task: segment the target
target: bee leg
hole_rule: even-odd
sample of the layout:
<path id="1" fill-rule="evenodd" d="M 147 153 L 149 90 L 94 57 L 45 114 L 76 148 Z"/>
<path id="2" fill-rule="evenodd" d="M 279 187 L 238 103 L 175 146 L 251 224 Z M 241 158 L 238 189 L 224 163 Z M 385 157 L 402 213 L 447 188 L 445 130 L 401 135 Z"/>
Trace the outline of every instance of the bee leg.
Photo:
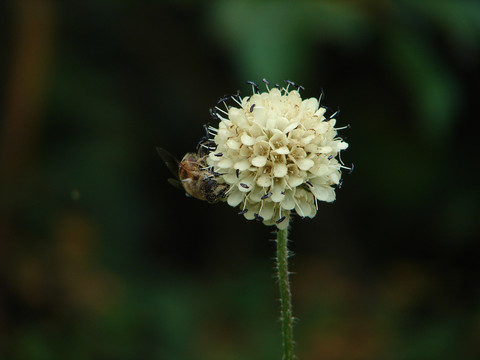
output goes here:
<path id="1" fill-rule="evenodd" d="M 211 173 L 213 177 L 218 177 L 222 175 L 222 174 L 215 171 L 212 171 Z"/>

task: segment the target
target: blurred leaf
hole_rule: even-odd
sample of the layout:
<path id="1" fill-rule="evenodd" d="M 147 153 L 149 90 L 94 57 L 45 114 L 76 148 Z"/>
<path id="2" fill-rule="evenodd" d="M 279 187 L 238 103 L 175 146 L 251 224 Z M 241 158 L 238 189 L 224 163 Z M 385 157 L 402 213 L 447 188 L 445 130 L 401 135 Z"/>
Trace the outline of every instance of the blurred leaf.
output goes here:
<path id="1" fill-rule="evenodd" d="M 240 68 L 239 75 L 246 79 L 260 79 L 264 77 L 278 81 L 288 78 L 300 79 L 306 75 L 305 65 L 310 63 L 309 58 L 313 49 L 319 43 L 339 40 L 347 44 L 356 43 L 351 40 L 364 34 L 365 20 L 361 11 L 350 3 L 329 1 L 309 2 L 277 2 L 223 1 L 214 3 L 209 12 L 207 22 L 213 35 L 228 49 L 233 60 Z"/>
<path id="2" fill-rule="evenodd" d="M 480 35 L 480 2 L 469 0 L 426 0 L 428 1 L 405 0 L 409 7 L 420 14 L 421 16 L 434 22 L 437 27 L 447 33 L 455 43 L 463 47 L 473 48 L 471 49 L 478 51 L 480 43 L 479 41 Z"/>
<path id="3" fill-rule="evenodd" d="M 419 120 L 419 129 L 431 143 L 437 144 L 446 140 L 448 135 L 457 119 L 455 113 L 458 109 L 461 95 L 459 87 L 451 71 L 445 65 L 436 54 L 434 50 L 422 36 L 403 26 L 395 26 L 387 36 L 387 56 L 394 68 L 400 81 L 403 81 L 410 94 L 409 99 L 419 113 L 411 115 Z M 409 103 L 401 103 L 397 106 L 409 106 Z"/>
<path id="4" fill-rule="evenodd" d="M 458 344 L 462 339 L 462 332 L 459 328 L 459 320 L 454 318 L 440 319 L 436 318 L 434 322 L 428 320 L 428 324 L 419 324 L 409 327 L 408 332 L 403 338 L 398 350 L 392 358 L 404 360 L 431 359 L 439 360 L 462 359 L 467 359 L 463 355 L 465 350 L 455 348 L 454 344 Z"/>

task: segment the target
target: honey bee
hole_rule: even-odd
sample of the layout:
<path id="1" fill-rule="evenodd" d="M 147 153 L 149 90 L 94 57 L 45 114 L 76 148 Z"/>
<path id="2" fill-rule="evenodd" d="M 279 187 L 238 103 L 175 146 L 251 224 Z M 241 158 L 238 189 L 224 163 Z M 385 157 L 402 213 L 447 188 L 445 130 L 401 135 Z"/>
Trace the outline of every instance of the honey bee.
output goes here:
<path id="1" fill-rule="evenodd" d="M 225 197 L 226 192 L 230 186 L 214 179 L 220 175 L 207 165 L 205 159 L 208 154 L 204 154 L 204 148 L 201 142 L 198 147 L 199 149 L 197 153 L 190 152 L 186 154 L 180 162 L 167 151 L 163 148 L 157 147 L 157 152 L 170 170 L 175 175 L 175 179 L 169 177 L 168 182 L 174 186 L 185 191 L 186 195 L 213 204 L 218 202 Z"/>

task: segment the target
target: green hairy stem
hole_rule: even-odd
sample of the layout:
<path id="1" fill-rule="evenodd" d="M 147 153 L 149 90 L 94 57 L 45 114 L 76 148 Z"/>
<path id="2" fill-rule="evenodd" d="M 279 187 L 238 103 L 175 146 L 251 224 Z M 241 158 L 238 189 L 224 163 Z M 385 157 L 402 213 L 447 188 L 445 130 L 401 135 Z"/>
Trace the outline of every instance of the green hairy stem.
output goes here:
<path id="1" fill-rule="evenodd" d="M 277 272 L 280 294 L 281 312 L 282 334 L 283 360 L 294 360 L 293 349 L 293 320 L 291 300 L 291 293 L 289 280 L 288 263 L 289 252 L 287 247 L 288 239 L 287 240 L 288 229 L 278 230 L 276 242 L 277 246 Z"/>

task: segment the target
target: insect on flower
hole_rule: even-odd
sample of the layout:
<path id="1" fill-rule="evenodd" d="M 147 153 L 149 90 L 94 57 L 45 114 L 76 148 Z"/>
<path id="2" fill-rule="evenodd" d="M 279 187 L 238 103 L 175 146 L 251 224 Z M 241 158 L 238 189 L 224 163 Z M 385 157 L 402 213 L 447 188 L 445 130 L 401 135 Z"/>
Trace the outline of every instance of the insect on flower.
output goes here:
<path id="1" fill-rule="evenodd" d="M 208 147 L 208 141 L 202 140 L 198 145 L 198 153 L 189 152 L 179 161 L 165 149 L 157 147 L 157 152 L 170 170 L 174 174 L 175 178 L 169 178 L 168 182 L 174 186 L 186 192 L 186 195 L 212 204 L 221 201 L 225 196 L 226 191 L 229 189 L 229 185 L 217 180 L 219 174 L 213 171 L 213 169 L 207 165 L 205 160 L 208 155 L 205 151 Z"/>

